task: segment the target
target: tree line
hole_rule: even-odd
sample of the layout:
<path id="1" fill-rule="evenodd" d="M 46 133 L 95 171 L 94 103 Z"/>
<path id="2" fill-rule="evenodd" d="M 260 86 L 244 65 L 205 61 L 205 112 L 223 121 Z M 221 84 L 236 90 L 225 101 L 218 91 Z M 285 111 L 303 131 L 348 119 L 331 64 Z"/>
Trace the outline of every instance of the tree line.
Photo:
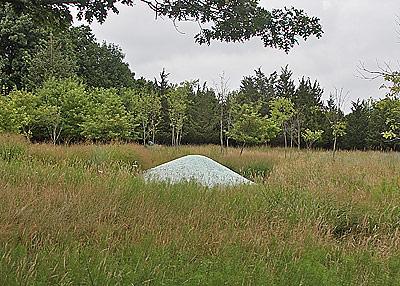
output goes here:
<path id="1" fill-rule="evenodd" d="M 364 149 L 396 149 L 400 134 L 399 73 L 386 74 L 388 95 L 380 100 L 360 100 L 353 102 L 351 112 L 344 115 L 343 108 L 345 94 L 342 89 L 333 91 L 328 101 L 322 101 L 323 89 L 317 81 L 306 77 L 294 80 L 292 71 L 287 67 L 268 75 L 260 69 L 255 70 L 254 74 L 243 77 L 240 88 L 233 91 L 228 89 L 224 74 L 213 87 L 199 81 L 187 81 L 177 85 L 168 81 L 169 75 L 164 69 L 155 80 L 136 79 L 128 64 L 124 62 L 124 54 L 117 45 L 97 42 L 89 26 L 55 26 L 39 24 L 31 14 L 6 2 L 0 11 L 0 76 L 1 90 L 0 131 L 21 133 L 34 142 L 72 143 L 85 141 L 106 142 L 113 140 L 137 141 L 143 144 L 218 144 L 222 146 L 266 144 L 277 146 L 303 148 Z"/>
<path id="2" fill-rule="evenodd" d="M 280 73 L 275 72 L 267 76 L 259 69 L 253 75 L 244 77 L 240 89 L 221 95 L 222 88 L 212 88 L 198 81 L 189 81 L 179 84 L 168 83 L 168 75 L 164 70 L 160 74 L 160 78 L 153 81 L 143 79 L 135 80 L 133 87 L 111 88 L 90 86 L 78 77 L 59 78 L 51 77 L 33 90 L 15 89 L 0 98 L 0 131 L 19 133 L 36 142 L 75 143 L 84 141 L 107 142 L 114 140 L 135 141 L 144 144 L 221 144 L 221 147 L 266 144 L 277 146 L 302 148 L 365 149 L 395 149 L 400 129 L 400 102 L 396 84 L 390 87 L 386 97 L 379 100 L 358 100 L 352 103 L 351 113 L 345 115 L 342 108 L 344 94 L 342 90 L 336 90 L 325 103 L 322 99 L 323 90 L 318 82 L 303 77 L 296 84 L 288 67 L 284 67 Z"/>

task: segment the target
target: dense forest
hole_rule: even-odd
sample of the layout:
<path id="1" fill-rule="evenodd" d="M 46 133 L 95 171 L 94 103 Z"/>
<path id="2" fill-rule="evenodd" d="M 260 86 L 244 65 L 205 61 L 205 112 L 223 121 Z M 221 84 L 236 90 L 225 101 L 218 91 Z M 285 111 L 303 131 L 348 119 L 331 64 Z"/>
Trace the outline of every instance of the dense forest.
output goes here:
<path id="1" fill-rule="evenodd" d="M 0 19 L 0 132 L 21 133 L 32 142 L 50 142 L 57 144 L 85 142 L 134 141 L 144 144 L 213 144 L 240 146 L 260 144 L 300 148 L 367 149 L 385 150 L 398 148 L 400 133 L 400 73 L 381 73 L 386 81 L 387 96 L 379 100 L 358 100 L 353 103 L 349 115 L 342 112 L 347 92 L 341 89 L 330 92 L 329 100 L 323 101 L 324 90 L 317 80 L 306 77 L 294 78 L 289 65 L 271 74 L 266 74 L 260 69 L 256 69 L 252 75 L 245 75 L 238 90 L 228 90 L 226 77 L 223 73 L 217 82 L 211 85 L 197 80 L 189 80 L 179 84 L 170 82 L 168 72 L 164 70 L 153 79 L 135 78 L 135 74 L 124 60 L 124 54 L 118 45 L 97 41 L 89 26 L 53 25 L 44 25 L 33 19 L 34 15 L 28 11 L 21 12 L 18 7 L 7 3 L 1 4 Z"/>

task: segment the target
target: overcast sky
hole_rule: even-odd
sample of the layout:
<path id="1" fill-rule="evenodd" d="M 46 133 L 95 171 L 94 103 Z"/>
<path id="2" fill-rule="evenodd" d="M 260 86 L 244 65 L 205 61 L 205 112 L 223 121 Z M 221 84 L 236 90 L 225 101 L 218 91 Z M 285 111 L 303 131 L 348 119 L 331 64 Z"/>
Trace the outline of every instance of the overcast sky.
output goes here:
<path id="1" fill-rule="evenodd" d="M 91 26 L 98 40 L 116 43 L 121 46 L 126 56 L 126 60 L 137 76 L 152 79 L 164 68 L 170 73 L 170 81 L 175 82 L 192 79 L 199 79 L 212 85 L 224 70 L 230 81 L 230 89 L 237 89 L 243 76 L 253 74 L 253 70 L 259 67 L 268 74 L 288 64 L 293 71 L 296 78 L 304 75 L 320 82 L 325 91 L 325 98 L 336 88 L 343 88 L 350 93 L 346 105 L 348 110 L 352 100 L 371 97 L 376 98 L 383 95 L 385 91 L 378 89 L 382 82 L 378 80 L 369 81 L 359 78 L 357 68 L 361 61 L 372 69 L 379 63 L 389 62 L 398 67 L 399 33 L 400 28 L 396 24 L 400 11 L 400 0 L 326 0 L 322 1 L 310 0 L 269 0 L 260 2 L 267 8 L 281 8 L 285 6 L 293 6 L 304 9 L 308 14 L 320 17 L 324 32 L 323 38 L 318 40 L 313 38 L 294 48 L 288 55 L 282 51 L 263 47 L 262 42 L 256 39 L 240 44 L 214 42 L 209 46 L 200 46 L 194 42 L 193 36 L 197 31 L 197 25 L 192 23 L 179 23 L 178 28 L 184 34 L 177 32 L 170 20 L 166 19 L 155 20 L 154 13 L 140 3 L 133 7 L 121 6 L 119 15 L 111 14 L 103 25 L 94 22 Z"/>

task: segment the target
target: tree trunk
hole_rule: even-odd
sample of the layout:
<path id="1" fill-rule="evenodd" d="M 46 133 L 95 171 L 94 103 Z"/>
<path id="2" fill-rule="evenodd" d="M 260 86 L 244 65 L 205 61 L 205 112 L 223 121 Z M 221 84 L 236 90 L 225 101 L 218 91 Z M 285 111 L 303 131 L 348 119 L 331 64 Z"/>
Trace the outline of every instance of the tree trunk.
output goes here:
<path id="1" fill-rule="evenodd" d="M 287 153 L 286 155 L 287 149 L 287 130 L 286 123 L 284 123 L 284 156 L 286 159 Z"/>
<path id="2" fill-rule="evenodd" d="M 241 148 L 240 157 L 242 154 L 245 146 L 245 142 L 244 142 Z"/>
<path id="3" fill-rule="evenodd" d="M 230 113 L 229 108 L 227 113 L 228 117 L 227 128 L 228 134 L 229 134 L 231 122 L 231 111 Z M 226 148 L 229 148 L 229 138 L 230 137 L 226 136 Z"/>
<path id="4" fill-rule="evenodd" d="M 174 142 L 175 140 L 175 128 L 176 127 L 172 126 L 172 143 L 171 141 L 172 146 L 176 146 L 175 145 L 174 143 L 176 142 Z"/>
<path id="5" fill-rule="evenodd" d="M 290 147 L 293 148 L 293 142 L 294 138 L 293 133 L 293 122 L 291 122 L 290 127 Z"/>
<path id="6" fill-rule="evenodd" d="M 284 146 L 286 150 L 288 144 L 287 143 L 288 139 L 287 141 L 287 128 L 285 123 L 284 126 Z"/>
<path id="7" fill-rule="evenodd" d="M 336 148 L 337 142 L 337 136 L 334 137 L 333 153 L 333 159 L 335 159 Z"/>
<path id="8" fill-rule="evenodd" d="M 56 145 L 56 126 L 54 126 L 52 136 L 52 141 L 53 145 Z"/>
<path id="9" fill-rule="evenodd" d="M 154 120 L 153 118 L 151 123 L 152 125 L 152 143 L 155 144 L 155 127 Z"/>
<path id="10" fill-rule="evenodd" d="M 57 122 L 55 125 L 54 123 L 51 133 L 51 138 L 53 145 L 56 145 L 57 142 L 62 130 L 61 126 L 57 131 L 59 125 Z"/>
<path id="11" fill-rule="evenodd" d="M 298 148 L 300 151 L 301 147 L 301 125 L 299 116 L 298 115 L 297 122 L 297 126 L 298 124 L 297 129 L 298 144 Z"/>
<path id="12" fill-rule="evenodd" d="M 223 151 L 223 147 L 224 143 L 223 142 L 223 108 L 221 104 L 220 124 L 220 142 L 221 154 Z"/>
<path id="13" fill-rule="evenodd" d="M 142 122 L 143 134 L 143 145 L 146 146 L 146 129 L 145 124 L 146 123 Z"/>
<path id="14" fill-rule="evenodd" d="M 176 138 L 176 142 L 177 146 L 180 146 L 181 144 L 182 132 L 182 128 L 178 129 L 180 130 L 177 130 Z"/>

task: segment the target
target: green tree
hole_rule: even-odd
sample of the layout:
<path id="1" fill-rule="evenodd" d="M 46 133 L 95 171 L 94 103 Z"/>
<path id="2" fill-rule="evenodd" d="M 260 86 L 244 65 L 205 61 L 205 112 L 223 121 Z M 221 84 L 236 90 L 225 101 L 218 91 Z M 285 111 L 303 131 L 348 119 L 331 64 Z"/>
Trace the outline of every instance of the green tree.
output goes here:
<path id="1" fill-rule="evenodd" d="M 38 109 L 40 105 L 39 97 L 32 93 L 24 91 L 14 90 L 7 96 L 9 96 L 12 115 L 18 123 L 18 131 L 24 135 L 29 141 L 33 135 L 32 131 L 38 123 Z"/>
<path id="2" fill-rule="evenodd" d="M 18 133 L 20 128 L 20 123 L 18 119 L 17 115 L 13 108 L 13 105 L 9 97 L 7 96 L 0 95 L 0 133 Z"/>
<path id="3" fill-rule="evenodd" d="M 331 93 L 328 102 L 326 113 L 327 118 L 329 122 L 332 133 L 333 139 L 333 158 L 335 158 L 337 148 L 338 138 L 343 137 L 346 133 L 347 124 L 345 120 L 344 114 L 342 110 L 343 106 L 348 95 L 348 93 L 345 94 L 343 89 L 335 89 L 334 93 Z"/>
<path id="4" fill-rule="evenodd" d="M 160 123 L 158 126 L 157 138 L 160 143 L 167 144 L 171 141 L 171 129 L 168 108 L 168 103 L 167 94 L 171 87 L 171 85 L 168 78 L 170 74 L 163 68 L 159 75 L 159 79 L 155 78 L 153 84 L 161 100 L 161 118 Z M 146 81 L 144 79 L 136 82 L 142 85 L 147 85 Z"/>
<path id="5" fill-rule="evenodd" d="M 224 142 L 224 120 L 225 116 L 224 115 L 226 107 L 227 99 L 229 95 L 229 80 L 226 76 L 224 72 L 220 74 L 219 79 L 217 83 L 215 83 L 215 94 L 217 98 L 219 104 L 220 110 L 219 112 L 220 116 L 219 120 L 220 126 L 220 149 L 221 153 L 223 152 Z"/>
<path id="6" fill-rule="evenodd" d="M 85 85 L 75 79 L 65 79 L 61 80 L 51 79 L 44 83 L 43 87 L 37 90 L 37 95 L 39 96 L 43 110 L 43 121 L 46 125 L 51 139 L 54 144 L 58 143 L 60 139 L 64 142 L 73 142 L 81 140 L 82 129 L 81 124 L 85 119 L 88 112 L 89 98 Z"/>
<path id="7" fill-rule="evenodd" d="M 47 80 L 51 78 L 62 79 L 70 78 L 76 75 L 76 72 L 78 68 L 76 61 L 75 54 L 72 48 L 71 42 L 65 42 L 66 34 L 65 32 L 54 35 L 51 31 L 47 41 L 43 41 L 42 45 L 34 55 L 30 61 L 29 65 L 27 79 L 28 77 L 28 85 L 34 88 L 39 87 Z M 64 42 L 61 40 L 64 39 Z"/>
<path id="8" fill-rule="evenodd" d="M 61 107 L 53 105 L 49 102 L 43 102 L 39 107 L 37 112 L 38 114 L 38 124 L 40 125 L 39 129 L 46 130 L 47 134 L 39 136 L 45 140 L 50 140 L 54 145 L 58 143 L 63 130 L 64 124 L 61 111 Z"/>
<path id="9" fill-rule="evenodd" d="M 181 141 L 184 122 L 187 117 L 187 113 L 188 103 L 189 96 L 192 91 L 192 83 L 187 82 L 170 89 L 167 95 L 168 105 L 168 111 L 170 120 L 170 124 L 172 129 L 172 140 L 171 142 L 173 146 L 180 145 Z"/>
<path id="10" fill-rule="evenodd" d="M 281 68 L 281 72 L 276 82 L 276 96 L 279 97 L 288 99 L 292 99 L 295 95 L 296 90 L 296 86 L 293 79 L 292 80 L 293 73 L 289 68 L 289 66 L 284 66 L 286 67 Z"/>
<path id="11" fill-rule="evenodd" d="M 322 130 L 311 131 L 310 129 L 306 129 L 302 134 L 302 136 L 307 145 L 307 149 L 311 149 L 313 144 L 316 142 L 320 141 L 322 138 L 322 134 L 325 132 Z"/>
<path id="12" fill-rule="evenodd" d="M 82 78 L 87 85 L 91 87 L 112 88 L 118 88 L 135 87 L 134 73 L 130 69 L 128 64 L 124 60 L 125 56 L 120 47 L 114 44 L 108 44 L 105 42 L 99 44 L 89 26 L 80 26 L 78 27 L 71 27 L 67 36 L 69 37 L 68 41 L 70 41 L 76 58 L 77 68 L 76 72 L 78 77 Z"/>
<path id="13" fill-rule="evenodd" d="M 40 43 L 40 39 L 44 36 L 45 32 L 41 27 L 34 24 L 32 17 L 27 11 L 21 12 L 14 7 L 14 3 L 6 2 L 0 2 L 0 89 L 7 93 L 15 88 L 19 89 L 23 88 L 25 84 L 24 80 L 28 72 L 29 63 L 35 52 L 35 47 Z"/>
<path id="14" fill-rule="evenodd" d="M 237 142 L 242 143 L 241 151 L 240 153 L 241 155 L 246 144 L 254 144 L 265 143 L 276 137 L 279 131 L 279 124 L 272 119 L 261 115 L 259 111 L 261 107 L 260 105 L 256 105 L 256 106 L 244 103 L 246 104 L 236 105 L 234 114 L 234 118 L 232 126 L 228 133 L 228 136 Z"/>
<path id="15" fill-rule="evenodd" d="M 369 101 L 364 100 L 362 101 L 358 100 L 352 103 L 351 112 L 345 116 L 345 121 L 347 122 L 347 126 L 346 133 L 343 138 L 343 147 L 347 149 L 351 149 L 364 150 L 368 147 L 368 138 L 370 131 L 370 119 L 372 107 Z"/>
<path id="16" fill-rule="evenodd" d="M 375 103 L 374 108 L 376 112 L 381 118 L 384 122 L 384 124 L 380 126 L 379 131 L 378 131 L 385 140 L 387 144 L 388 143 L 394 142 L 396 138 L 400 138 L 400 100 L 397 96 L 389 94 L 383 99 Z"/>
<path id="17" fill-rule="evenodd" d="M 220 108 L 214 90 L 208 87 L 204 84 L 203 86 L 197 88 L 196 92 L 191 93 L 187 112 L 188 114 L 185 129 L 185 134 L 184 138 L 185 143 L 198 144 L 219 144 L 219 114 Z"/>
<path id="18" fill-rule="evenodd" d="M 303 77 L 300 81 L 293 97 L 295 113 L 290 122 L 291 126 L 291 141 L 293 140 L 297 145 L 299 150 L 301 147 L 301 141 L 302 137 L 301 135 L 306 129 L 313 130 L 319 130 L 323 128 L 324 115 L 323 112 L 323 103 L 321 99 L 323 94 L 323 90 L 317 81 L 311 82 L 310 78 Z M 297 133 L 296 137 L 293 132 Z"/>
<path id="19" fill-rule="evenodd" d="M 196 0 L 180 1 L 166 1 L 140 0 L 155 12 L 156 16 L 163 16 L 178 21 L 193 21 L 199 23 L 202 27 L 195 37 L 196 42 L 209 44 L 211 40 L 217 40 L 229 42 L 240 42 L 255 37 L 261 38 L 265 46 L 282 49 L 287 51 L 295 45 L 300 38 L 306 39 L 313 35 L 318 38 L 322 36 L 322 29 L 318 18 L 308 16 L 304 11 L 295 8 L 273 9 L 269 11 L 259 5 L 260 0 L 242 0 L 234 1 L 214 0 L 200 1 Z M 20 11 L 31 11 L 36 22 L 52 22 L 54 27 L 63 23 L 72 23 L 72 17 L 71 12 L 72 8 L 77 9 L 79 19 L 83 18 L 90 22 L 95 19 L 103 23 L 109 11 L 118 13 L 117 4 L 121 3 L 131 6 L 136 2 L 132 0 L 113 0 L 107 1 L 85 0 L 4 0 Z"/>
<path id="20" fill-rule="evenodd" d="M 86 138 L 94 141 L 107 142 L 111 140 L 122 140 L 135 139 L 135 134 L 132 130 L 131 122 L 120 97 L 114 89 L 106 89 L 96 88 L 91 93 L 91 102 L 89 106 L 89 111 L 81 124 L 81 134 Z"/>
<path id="21" fill-rule="evenodd" d="M 291 119 L 294 116 L 295 112 L 294 105 L 290 98 L 279 97 L 271 101 L 270 106 L 271 112 L 271 116 L 274 122 L 276 122 L 281 126 L 283 133 L 284 139 L 285 153 L 285 157 L 286 155 L 286 150 L 288 146 L 287 134 L 288 132 L 288 126 Z"/>
<path id="22" fill-rule="evenodd" d="M 250 76 L 246 76 L 242 79 L 239 93 L 236 98 L 238 102 L 245 103 L 261 103 L 261 114 L 266 116 L 269 112 L 269 104 L 272 99 L 276 96 L 276 89 L 278 78 L 277 72 L 272 73 L 269 77 L 265 75 L 260 68 L 254 71 L 256 75 Z"/>
<path id="23" fill-rule="evenodd" d="M 150 138 L 154 144 L 155 140 L 155 137 L 160 119 L 161 104 L 161 100 L 156 92 L 152 87 L 147 86 L 143 87 L 134 89 L 126 89 L 122 92 L 122 96 L 124 104 L 129 115 L 132 126 L 140 125 L 141 129 L 142 139 L 143 145 L 146 145 Z"/>

